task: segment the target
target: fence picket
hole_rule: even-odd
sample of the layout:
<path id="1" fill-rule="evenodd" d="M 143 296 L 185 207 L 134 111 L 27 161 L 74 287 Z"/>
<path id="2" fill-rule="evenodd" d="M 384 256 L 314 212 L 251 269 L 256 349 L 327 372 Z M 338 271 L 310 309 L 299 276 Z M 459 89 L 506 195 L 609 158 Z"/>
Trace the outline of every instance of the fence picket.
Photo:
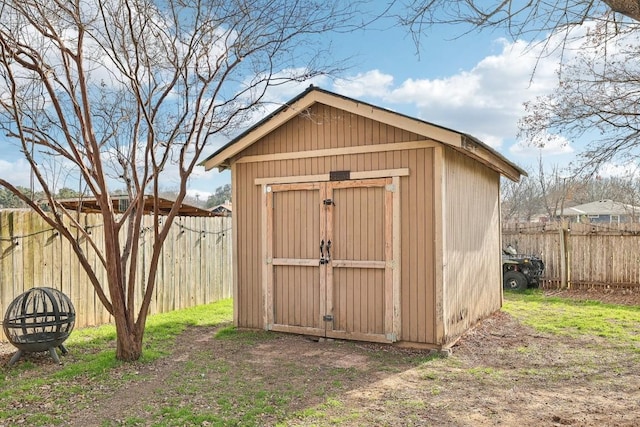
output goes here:
<path id="1" fill-rule="evenodd" d="M 532 254 L 541 256 L 546 266 L 543 284 L 545 288 L 559 288 L 562 282 L 561 271 L 562 257 L 566 256 L 568 268 L 568 286 L 572 288 L 604 287 L 615 288 L 640 288 L 640 224 L 591 224 L 575 223 L 565 225 L 568 236 L 564 255 L 560 238 L 561 223 L 541 223 L 511 224 L 503 224 L 503 241 L 505 245 L 510 243 L 517 248 L 518 252 Z"/>
<path id="2" fill-rule="evenodd" d="M 76 312 L 76 327 L 94 326 L 111 321 L 111 317 L 98 299 L 90 282 L 67 241 L 61 236 L 55 236 L 49 225 L 33 212 L 21 210 L 2 210 L 0 214 L 0 304 L 1 316 L 14 298 L 24 291 L 37 286 L 49 286 L 60 290 L 72 299 Z M 150 309 L 151 314 L 213 302 L 232 296 L 231 269 L 231 232 L 222 233 L 217 230 L 231 230 L 231 218 L 219 217 L 178 217 L 173 224 L 157 267 L 157 277 L 154 296 Z M 142 222 L 147 229 L 140 238 L 139 249 L 138 283 L 148 276 L 153 244 L 152 217 L 145 217 Z M 104 247 L 100 216 L 95 214 L 79 214 L 78 222 L 92 230 L 91 237 L 99 247 Z M 86 240 L 81 244 L 107 294 L 106 273 Z M 143 291 L 137 290 L 136 301 L 140 304 Z M 0 341 L 5 338 L 0 330 Z"/>

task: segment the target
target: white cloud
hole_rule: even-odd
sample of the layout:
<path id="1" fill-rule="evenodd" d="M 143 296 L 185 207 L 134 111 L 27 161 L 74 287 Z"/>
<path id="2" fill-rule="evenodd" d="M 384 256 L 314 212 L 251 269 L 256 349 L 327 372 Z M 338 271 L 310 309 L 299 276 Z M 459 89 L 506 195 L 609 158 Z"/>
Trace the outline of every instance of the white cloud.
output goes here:
<path id="1" fill-rule="evenodd" d="M 200 200 L 207 200 L 213 193 L 214 192 L 199 191 L 201 190 L 193 189 L 188 189 L 187 192 L 187 196 L 190 197 L 196 198 Z"/>
<path id="2" fill-rule="evenodd" d="M 510 43 L 501 39 L 502 49 L 499 54 L 486 57 L 469 70 L 463 70 L 449 77 L 434 79 L 410 78 L 395 86 L 393 76 L 374 69 L 334 83 L 334 90 L 346 95 L 358 98 L 371 99 L 376 103 L 409 105 L 405 110 L 416 108 L 406 114 L 415 115 L 426 121 L 471 134 L 495 148 L 500 148 L 506 140 L 513 140 L 517 133 L 517 122 L 524 112 L 523 103 L 539 95 L 548 93 L 556 87 L 557 79 L 555 72 L 558 65 L 558 58 L 540 55 L 541 48 L 532 47 L 521 41 Z"/>
<path id="3" fill-rule="evenodd" d="M 371 97 L 388 98 L 389 91 L 392 89 L 394 79 L 393 76 L 383 73 L 378 70 L 371 70 L 363 73 L 359 73 L 354 76 L 336 80 L 333 85 L 335 91 L 349 97 L 358 98 L 366 96 Z"/>
<path id="4" fill-rule="evenodd" d="M 540 155 L 548 156 L 570 154 L 574 153 L 574 149 L 568 140 L 560 135 L 546 133 L 537 137 L 536 140 L 530 142 L 520 141 L 510 147 L 509 152 L 515 155 L 528 155 L 533 152 L 537 151 Z"/>
<path id="5" fill-rule="evenodd" d="M 9 161 L 0 159 L 0 176 L 9 181 L 12 185 L 29 188 L 31 179 L 30 167 L 25 159 L 18 159 L 14 161 Z"/>
<path id="6" fill-rule="evenodd" d="M 639 165 L 633 162 L 629 162 L 622 164 L 610 163 L 606 163 L 602 165 L 598 168 L 597 176 L 604 178 L 618 177 L 625 178 L 638 178 L 640 175 L 640 170 Z"/>

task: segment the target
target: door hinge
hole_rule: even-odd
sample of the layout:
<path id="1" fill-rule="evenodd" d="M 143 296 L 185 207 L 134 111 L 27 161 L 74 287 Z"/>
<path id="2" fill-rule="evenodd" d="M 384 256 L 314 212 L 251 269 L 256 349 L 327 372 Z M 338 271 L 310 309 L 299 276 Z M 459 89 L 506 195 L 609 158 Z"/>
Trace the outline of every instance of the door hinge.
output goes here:
<path id="1" fill-rule="evenodd" d="M 334 320 L 333 315 L 324 315 L 323 317 L 323 321 L 328 322 L 330 322 Z"/>
<path id="2" fill-rule="evenodd" d="M 385 186 L 386 191 L 391 192 L 395 192 L 396 190 L 396 186 L 393 184 L 389 184 Z"/>

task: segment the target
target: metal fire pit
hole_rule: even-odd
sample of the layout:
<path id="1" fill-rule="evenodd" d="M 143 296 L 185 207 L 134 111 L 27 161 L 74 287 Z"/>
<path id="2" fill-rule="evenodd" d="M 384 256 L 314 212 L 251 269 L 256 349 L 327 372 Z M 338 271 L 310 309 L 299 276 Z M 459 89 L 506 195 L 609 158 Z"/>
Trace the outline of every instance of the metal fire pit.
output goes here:
<path id="1" fill-rule="evenodd" d="M 61 363 L 55 348 L 60 349 L 63 355 L 68 352 L 63 343 L 68 337 L 73 329 L 75 321 L 75 310 L 69 298 L 64 294 L 56 289 L 45 287 L 31 288 L 13 300 L 6 310 L 3 323 L 4 332 L 7 338 L 18 350 L 9 361 L 9 367 L 17 362 L 24 353 L 31 352 L 41 352 L 48 351 L 56 363 Z"/>

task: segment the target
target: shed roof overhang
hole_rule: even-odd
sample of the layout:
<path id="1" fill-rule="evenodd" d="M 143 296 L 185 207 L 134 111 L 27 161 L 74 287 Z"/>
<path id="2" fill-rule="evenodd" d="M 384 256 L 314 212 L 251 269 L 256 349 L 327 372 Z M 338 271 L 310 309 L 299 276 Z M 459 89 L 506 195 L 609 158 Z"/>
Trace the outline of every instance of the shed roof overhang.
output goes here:
<path id="1" fill-rule="evenodd" d="M 287 103 L 241 134 L 200 163 L 207 170 L 217 167 L 221 170 L 229 168 L 231 160 L 234 156 L 297 115 L 301 114 L 315 103 L 320 103 L 418 134 L 448 146 L 480 162 L 504 176 L 516 182 L 523 176 L 527 176 L 526 172 L 496 151 L 473 136 L 455 131 L 444 127 L 366 103 L 312 86 Z"/>

